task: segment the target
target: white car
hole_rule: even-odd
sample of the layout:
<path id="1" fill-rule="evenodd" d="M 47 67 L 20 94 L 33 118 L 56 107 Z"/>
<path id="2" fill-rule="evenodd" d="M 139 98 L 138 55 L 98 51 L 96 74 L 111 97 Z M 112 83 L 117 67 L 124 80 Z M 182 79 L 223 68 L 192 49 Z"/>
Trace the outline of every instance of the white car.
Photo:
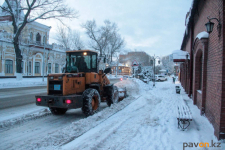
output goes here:
<path id="1" fill-rule="evenodd" d="M 155 81 L 166 81 L 167 79 L 165 76 L 161 75 L 155 75 Z"/>

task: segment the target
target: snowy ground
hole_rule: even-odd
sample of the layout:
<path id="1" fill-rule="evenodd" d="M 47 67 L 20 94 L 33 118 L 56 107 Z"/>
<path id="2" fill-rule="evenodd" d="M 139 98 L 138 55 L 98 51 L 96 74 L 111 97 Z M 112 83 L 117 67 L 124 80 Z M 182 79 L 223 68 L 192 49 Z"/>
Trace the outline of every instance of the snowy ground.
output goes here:
<path id="1" fill-rule="evenodd" d="M 113 149 L 111 150 L 118 149 L 134 150 L 138 149 L 149 150 L 178 150 L 183 149 L 183 143 L 196 142 L 194 143 L 206 142 L 211 143 L 211 139 L 214 142 L 222 142 L 217 140 L 213 133 L 214 131 L 213 127 L 205 117 L 200 115 L 199 109 L 192 104 L 192 100 L 188 98 L 182 89 L 181 94 L 175 94 L 175 84 L 172 84 L 172 80 L 164 82 L 156 82 L 156 87 L 152 89 L 152 83 L 146 84 L 137 79 L 128 79 L 115 84 L 118 86 L 127 88 L 129 97 L 120 102 L 109 107 L 106 107 L 96 114 L 87 118 L 82 118 L 70 123 L 66 121 L 66 118 L 74 114 L 70 112 L 60 118 L 60 119 L 64 120 L 57 127 L 54 122 L 46 123 L 50 119 L 55 116 L 49 115 L 48 117 L 49 111 L 42 108 L 39 110 L 26 110 L 27 115 L 19 116 L 21 115 L 11 114 L 9 110 L 7 114 L 15 118 L 6 120 L 4 125 L 2 120 L 0 120 L 0 131 L 1 135 L 0 140 L 5 142 L 0 142 L 0 149 L 61 149 L 65 150 L 78 149 Z M 176 107 L 181 100 L 184 100 L 192 112 L 193 120 L 186 131 L 182 131 L 177 128 Z M 28 120 L 32 118 L 32 116 L 36 117 L 43 116 L 44 118 L 34 120 L 29 122 L 29 126 L 21 125 L 23 127 L 13 127 L 13 120 L 18 119 L 16 123 L 23 122 L 28 118 Z M 221 143 L 223 147 L 213 149 L 225 149 L 225 144 Z M 33 125 L 35 128 L 27 132 L 28 128 L 32 128 Z M 77 114 L 81 112 L 79 109 L 74 112 Z M 26 133 L 25 139 L 21 136 Z M 4 128 L 10 126 L 12 126 L 6 130 Z M 2 137 L 7 137 L 7 141 Z M 188 148 L 192 150 L 197 148 Z M 40 129 L 44 127 L 44 131 Z M 54 118 L 58 120 L 59 118 Z M 14 135 L 7 134 L 9 133 Z"/>
<path id="2" fill-rule="evenodd" d="M 23 87 L 40 86 L 47 85 L 47 78 L 45 77 L 43 82 L 43 78 L 41 77 L 39 78 L 23 78 L 22 80 L 18 80 L 15 78 L 0 78 L 0 89 L 3 88 L 16 88 Z M 117 75 L 118 76 L 112 75 L 107 75 L 108 78 L 113 80 L 114 79 L 119 79 L 123 76 Z"/>
<path id="3" fill-rule="evenodd" d="M 45 77 L 43 82 L 43 78 L 23 78 L 22 80 L 18 80 L 15 78 L 0 78 L 0 89 L 3 88 L 11 88 L 24 87 L 39 86 L 47 85 L 47 77 L 46 79 Z"/>

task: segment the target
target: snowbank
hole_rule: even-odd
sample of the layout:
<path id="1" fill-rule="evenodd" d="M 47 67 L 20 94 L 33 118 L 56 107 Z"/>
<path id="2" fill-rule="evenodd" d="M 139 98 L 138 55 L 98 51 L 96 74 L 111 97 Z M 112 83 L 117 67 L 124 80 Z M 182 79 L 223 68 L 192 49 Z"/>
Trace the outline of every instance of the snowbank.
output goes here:
<path id="1" fill-rule="evenodd" d="M 47 77 L 46 79 L 45 77 L 43 82 L 43 78 L 23 78 L 23 79 L 18 81 L 18 80 L 15 79 L 17 78 L 0 78 L 0 89 L 3 88 L 13 88 L 24 87 L 39 86 L 43 86 L 47 85 Z"/>

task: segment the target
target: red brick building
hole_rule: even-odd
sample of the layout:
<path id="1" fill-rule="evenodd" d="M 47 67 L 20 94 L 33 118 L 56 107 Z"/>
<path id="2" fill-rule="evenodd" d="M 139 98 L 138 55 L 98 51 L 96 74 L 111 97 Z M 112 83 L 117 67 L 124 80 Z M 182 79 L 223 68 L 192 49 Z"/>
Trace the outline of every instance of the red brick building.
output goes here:
<path id="1" fill-rule="evenodd" d="M 180 77 L 181 83 L 185 90 L 193 100 L 193 102 L 200 109 L 200 113 L 205 115 L 209 120 L 212 124 L 214 128 L 214 133 L 218 139 L 225 139 L 225 36 L 225 8 L 225 4 L 224 0 L 193 0 L 192 8 L 190 10 L 187 14 L 186 19 L 186 29 L 185 33 L 181 47 L 181 50 L 188 52 L 190 59 L 186 59 L 186 61 L 180 65 Z M 213 19 L 209 20 L 214 23 L 214 27 L 212 32 L 210 34 L 206 32 L 206 28 L 205 24 L 209 21 L 208 16 L 211 18 L 216 18 L 219 20 Z M 219 24 L 220 21 L 221 27 Z"/>

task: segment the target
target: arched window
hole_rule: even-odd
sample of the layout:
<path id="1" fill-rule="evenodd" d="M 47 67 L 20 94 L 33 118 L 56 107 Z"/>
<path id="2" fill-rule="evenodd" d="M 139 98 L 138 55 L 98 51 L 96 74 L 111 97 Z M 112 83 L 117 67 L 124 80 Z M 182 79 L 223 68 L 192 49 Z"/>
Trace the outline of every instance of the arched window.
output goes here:
<path id="1" fill-rule="evenodd" d="M 38 33 L 36 36 L 36 43 L 39 44 L 41 43 L 41 35 Z"/>
<path id="2" fill-rule="evenodd" d="M 30 41 L 33 41 L 33 33 L 31 31 L 30 36 Z"/>
<path id="3" fill-rule="evenodd" d="M 51 73 L 51 63 L 48 63 L 48 73 Z"/>

